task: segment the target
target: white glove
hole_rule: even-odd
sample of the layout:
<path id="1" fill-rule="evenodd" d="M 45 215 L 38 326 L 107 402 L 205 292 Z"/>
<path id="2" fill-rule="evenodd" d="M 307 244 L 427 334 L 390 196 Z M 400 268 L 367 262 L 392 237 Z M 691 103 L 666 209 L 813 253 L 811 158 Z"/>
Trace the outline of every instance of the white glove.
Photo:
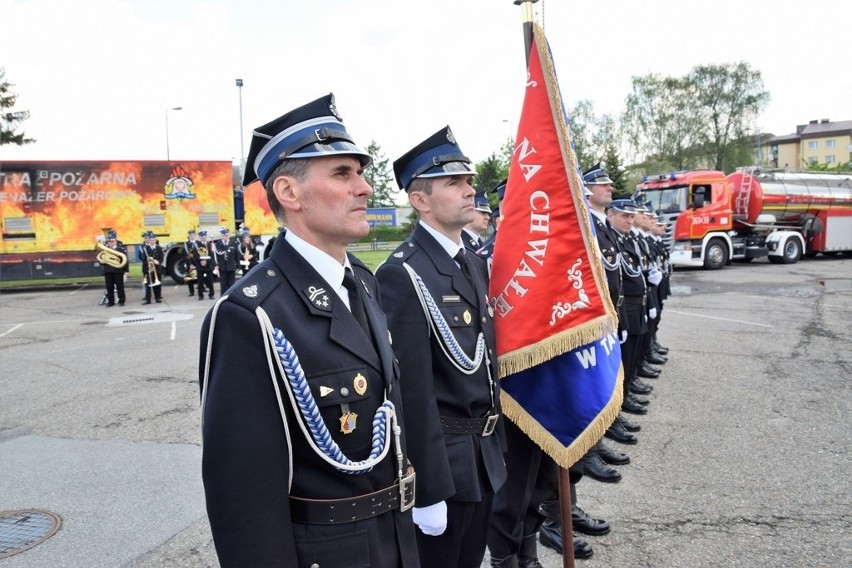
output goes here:
<path id="1" fill-rule="evenodd" d="M 659 270 L 655 268 L 650 268 L 648 276 L 648 280 L 651 284 L 656 286 L 661 282 L 663 274 Z"/>
<path id="2" fill-rule="evenodd" d="M 657 315 L 657 309 L 655 308 L 650 308 L 649 311 L 648 315 L 651 320 L 655 319 Z"/>
<path id="3" fill-rule="evenodd" d="M 628 331 L 626 330 L 622 330 L 620 336 L 620 344 L 621 344 L 625 343 L 628 337 Z"/>
<path id="4" fill-rule="evenodd" d="M 429 506 L 420 508 L 416 507 L 412 509 L 414 523 L 417 525 L 424 534 L 432 536 L 439 536 L 445 532 L 447 525 L 447 508 L 445 500 Z"/>

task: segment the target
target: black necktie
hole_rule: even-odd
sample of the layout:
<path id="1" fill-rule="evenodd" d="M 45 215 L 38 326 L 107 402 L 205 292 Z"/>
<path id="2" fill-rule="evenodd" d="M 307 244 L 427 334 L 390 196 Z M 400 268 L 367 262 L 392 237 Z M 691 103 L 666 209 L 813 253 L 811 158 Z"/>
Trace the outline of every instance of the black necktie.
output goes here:
<path id="1" fill-rule="evenodd" d="M 350 268 L 346 268 L 344 273 L 343 286 L 347 289 L 349 297 L 350 311 L 369 338 L 370 334 L 367 317 L 354 275 Z"/>
<path id="2" fill-rule="evenodd" d="M 475 292 L 477 290 L 474 278 L 473 277 L 468 259 L 467 258 L 464 250 L 460 249 L 455 256 L 454 259 L 459 265 L 464 275 L 471 285 Z"/>

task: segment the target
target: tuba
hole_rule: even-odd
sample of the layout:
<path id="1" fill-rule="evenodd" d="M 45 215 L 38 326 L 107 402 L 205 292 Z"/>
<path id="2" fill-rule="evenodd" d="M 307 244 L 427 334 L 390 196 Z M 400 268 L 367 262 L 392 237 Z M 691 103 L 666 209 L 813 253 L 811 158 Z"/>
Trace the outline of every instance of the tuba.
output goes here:
<path id="1" fill-rule="evenodd" d="M 96 247 L 99 251 L 96 258 L 98 262 L 116 269 L 120 269 L 126 266 L 128 260 L 125 254 L 119 251 L 110 248 L 100 242 L 96 242 Z"/>

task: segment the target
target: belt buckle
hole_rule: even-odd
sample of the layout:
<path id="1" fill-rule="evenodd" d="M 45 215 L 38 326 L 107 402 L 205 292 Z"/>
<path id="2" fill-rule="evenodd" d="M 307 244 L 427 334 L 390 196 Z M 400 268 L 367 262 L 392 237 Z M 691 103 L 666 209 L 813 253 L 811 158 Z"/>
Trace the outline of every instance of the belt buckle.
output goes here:
<path id="1" fill-rule="evenodd" d="M 400 511 L 403 512 L 408 510 L 414 505 L 415 499 L 415 480 L 416 474 L 413 467 L 408 467 L 408 474 L 401 478 L 399 483 L 400 499 Z"/>
<path id="2" fill-rule="evenodd" d="M 482 437 L 487 437 L 493 434 L 495 430 L 497 422 L 500 416 L 499 414 L 490 414 L 486 420 L 486 422 L 482 432 Z"/>

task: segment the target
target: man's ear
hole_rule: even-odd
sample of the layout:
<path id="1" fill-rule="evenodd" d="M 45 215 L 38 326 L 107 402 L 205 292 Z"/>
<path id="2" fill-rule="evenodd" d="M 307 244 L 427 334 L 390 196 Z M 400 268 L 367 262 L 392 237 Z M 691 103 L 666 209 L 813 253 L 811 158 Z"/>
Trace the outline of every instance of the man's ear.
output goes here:
<path id="1" fill-rule="evenodd" d="M 409 193 L 409 201 L 414 209 L 418 212 L 421 213 L 429 210 L 429 203 L 426 194 L 423 192 L 414 190 Z"/>
<path id="2" fill-rule="evenodd" d="M 278 176 L 273 183 L 273 193 L 283 209 L 288 210 L 299 210 L 301 207 L 299 192 L 294 178 L 287 176 Z"/>

